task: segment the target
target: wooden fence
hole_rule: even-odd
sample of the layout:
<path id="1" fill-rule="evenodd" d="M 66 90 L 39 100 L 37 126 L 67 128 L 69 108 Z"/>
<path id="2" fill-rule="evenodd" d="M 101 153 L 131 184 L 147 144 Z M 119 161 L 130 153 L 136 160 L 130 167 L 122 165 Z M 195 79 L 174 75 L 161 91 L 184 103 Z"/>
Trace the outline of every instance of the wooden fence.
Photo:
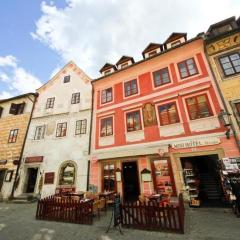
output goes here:
<path id="1" fill-rule="evenodd" d="M 123 203 L 121 208 L 122 218 L 122 225 L 126 227 L 140 229 L 145 230 L 160 231 L 164 231 L 180 233 L 184 233 L 184 219 L 185 215 L 184 204 L 182 194 L 179 194 L 179 203 L 177 206 L 161 205 L 155 202 L 141 203 Z"/>
<path id="2" fill-rule="evenodd" d="M 45 198 L 38 201 L 37 209 L 36 214 L 36 219 L 41 220 L 59 221 L 64 222 L 68 222 L 82 224 L 92 224 L 93 222 L 93 201 L 91 200 L 84 202 L 80 200 L 74 200 L 70 198 L 56 198 L 55 196 L 51 196 L 46 198 Z"/>

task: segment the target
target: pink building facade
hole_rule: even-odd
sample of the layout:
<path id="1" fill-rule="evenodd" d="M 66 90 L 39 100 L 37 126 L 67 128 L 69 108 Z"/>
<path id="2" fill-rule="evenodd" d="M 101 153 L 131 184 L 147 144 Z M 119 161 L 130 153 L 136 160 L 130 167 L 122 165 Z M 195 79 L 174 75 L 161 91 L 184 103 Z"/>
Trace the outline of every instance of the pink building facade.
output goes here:
<path id="1" fill-rule="evenodd" d="M 216 170 L 218 161 L 224 157 L 235 157 L 240 155 L 232 135 L 228 140 L 225 134 L 226 130 L 218 118 L 218 114 L 223 107 L 204 53 L 204 44 L 201 36 L 187 41 L 186 34 L 173 33 L 164 44 L 151 43 L 143 52 L 143 60 L 135 63 L 133 58 L 124 56 L 114 65 L 106 63 L 101 70 L 103 76 L 92 81 L 94 93 L 90 171 L 90 189 L 98 192 L 109 191 L 119 191 L 125 200 L 136 200 L 140 194 L 147 194 L 159 193 L 170 197 L 183 192 L 187 198 L 189 193 L 184 173 L 188 169 L 194 169 L 200 178 L 204 178 L 203 173 L 209 173 Z"/>

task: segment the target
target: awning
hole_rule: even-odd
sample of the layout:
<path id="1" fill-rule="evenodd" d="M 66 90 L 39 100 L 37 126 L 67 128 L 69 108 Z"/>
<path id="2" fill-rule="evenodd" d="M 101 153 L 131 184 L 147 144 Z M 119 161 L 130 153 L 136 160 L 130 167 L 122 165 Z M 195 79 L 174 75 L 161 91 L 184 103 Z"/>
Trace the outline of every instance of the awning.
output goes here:
<path id="1" fill-rule="evenodd" d="M 34 156 L 32 157 L 26 157 L 25 159 L 25 163 L 38 163 L 43 162 L 43 156 Z"/>

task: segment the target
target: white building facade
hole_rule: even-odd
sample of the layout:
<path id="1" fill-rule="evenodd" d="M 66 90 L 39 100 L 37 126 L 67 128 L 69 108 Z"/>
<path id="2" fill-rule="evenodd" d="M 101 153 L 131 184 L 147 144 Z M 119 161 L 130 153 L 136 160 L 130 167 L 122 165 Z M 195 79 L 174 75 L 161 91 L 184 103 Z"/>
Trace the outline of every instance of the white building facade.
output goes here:
<path id="1" fill-rule="evenodd" d="M 16 188 L 15 197 L 24 194 L 41 195 L 41 198 L 63 191 L 85 191 L 87 187 L 88 165 L 89 155 L 88 157 L 91 114 L 92 93 L 91 80 L 75 63 L 70 62 L 61 70 L 48 82 L 37 90 L 39 96 L 35 105 L 24 151 L 19 174 L 20 178 Z"/>

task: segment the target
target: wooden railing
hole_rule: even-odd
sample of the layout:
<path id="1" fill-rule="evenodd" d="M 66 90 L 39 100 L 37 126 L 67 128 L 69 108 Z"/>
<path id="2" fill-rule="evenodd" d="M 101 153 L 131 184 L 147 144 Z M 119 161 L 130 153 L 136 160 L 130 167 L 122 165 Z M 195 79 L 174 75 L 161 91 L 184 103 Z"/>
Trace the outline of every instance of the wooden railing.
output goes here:
<path id="1" fill-rule="evenodd" d="M 180 233 L 184 233 L 184 219 L 185 215 L 184 204 L 182 194 L 179 194 L 179 202 L 177 206 L 165 205 L 154 202 L 143 203 L 135 202 L 123 203 L 121 208 L 122 218 L 122 225 L 126 227 L 146 230 L 159 231 L 164 231 Z"/>
<path id="2" fill-rule="evenodd" d="M 59 198 L 55 196 L 51 196 L 46 198 L 45 198 L 38 201 L 37 209 L 36 214 L 36 219 L 41 220 L 45 220 L 56 221 L 76 223 L 83 224 L 92 224 L 93 222 L 93 201 L 91 200 L 84 202 L 80 200 L 74 200 L 70 198 Z"/>

